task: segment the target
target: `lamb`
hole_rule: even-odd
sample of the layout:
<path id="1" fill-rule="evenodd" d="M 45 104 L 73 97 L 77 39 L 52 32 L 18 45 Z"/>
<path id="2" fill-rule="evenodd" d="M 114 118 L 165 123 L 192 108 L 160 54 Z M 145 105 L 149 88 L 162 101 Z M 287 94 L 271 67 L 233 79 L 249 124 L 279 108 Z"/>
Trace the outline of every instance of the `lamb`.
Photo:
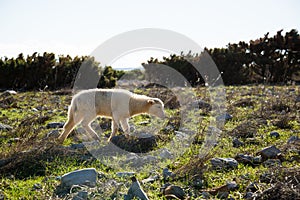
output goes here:
<path id="1" fill-rule="evenodd" d="M 149 96 L 135 94 L 123 89 L 90 89 L 88 90 L 84 90 L 75 95 L 72 100 L 68 110 L 68 119 L 63 128 L 63 132 L 58 138 L 58 142 L 61 143 L 65 140 L 76 125 L 80 123 L 87 134 L 96 140 L 100 140 L 100 138 L 90 125 L 93 120 L 99 116 L 112 119 L 112 127 L 111 125 L 112 132 L 108 140 L 109 141 L 117 133 L 120 124 L 126 136 L 128 136 L 130 131 L 128 120 L 130 117 L 141 114 L 148 114 L 156 116 L 160 118 L 165 118 L 164 105 L 160 99 L 148 97 Z"/>

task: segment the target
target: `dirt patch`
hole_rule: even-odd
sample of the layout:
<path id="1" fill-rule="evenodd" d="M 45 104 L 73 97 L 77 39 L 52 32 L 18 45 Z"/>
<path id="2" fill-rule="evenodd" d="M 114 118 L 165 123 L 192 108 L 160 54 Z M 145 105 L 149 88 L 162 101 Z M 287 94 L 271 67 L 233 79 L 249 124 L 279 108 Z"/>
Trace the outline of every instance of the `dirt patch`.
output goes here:
<path id="1" fill-rule="evenodd" d="M 268 199 L 269 200 L 275 200 L 280 199 L 291 200 L 300 199 L 300 168 L 285 168 L 281 169 L 278 169 L 272 170 L 276 172 L 271 172 L 269 175 L 269 179 L 272 184 L 271 187 L 265 190 L 256 197 L 255 199 L 262 200 Z"/>
<path id="2" fill-rule="evenodd" d="M 291 110 L 290 106 L 286 105 L 282 103 L 278 103 L 280 104 L 276 104 L 272 105 L 271 109 L 274 111 L 279 112 L 284 112 L 282 111 L 286 112 L 290 112 Z"/>
<path id="3" fill-rule="evenodd" d="M 247 99 L 243 99 L 236 101 L 237 102 L 233 103 L 233 106 L 238 107 L 250 107 L 255 105 L 255 102 L 249 98 L 245 98 Z"/>
<path id="4" fill-rule="evenodd" d="M 256 135 L 258 127 L 256 122 L 247 121 L 242 123 L 233 129 L 229 134 L 230 135 L 234 137 L 241 138 L 252 138 Z"/>
<path id="5" fill-rule="evenodd" d="M 127 139 L 125 136 L 126 135 L 119 135 L 112 138 L 112 143 L 124 150 L 135 153 L 144 153 L 149 152 L 155 148 L 157 147 L 157 136 L 142 137 L 138 138 L 140 137 L 129 136 Z"/>

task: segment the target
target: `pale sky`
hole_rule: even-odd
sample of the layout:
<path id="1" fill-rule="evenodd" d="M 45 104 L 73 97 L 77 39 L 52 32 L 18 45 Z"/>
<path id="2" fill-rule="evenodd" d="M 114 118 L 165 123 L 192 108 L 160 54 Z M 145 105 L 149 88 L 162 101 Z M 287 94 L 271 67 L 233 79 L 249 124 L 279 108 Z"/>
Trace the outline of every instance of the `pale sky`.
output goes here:
<path id="1" fill-rule="evenodd" d="M 273 36 L 279 29 L 284 29 L 284 33 L 294 28 L 300 31 L 300 11 L 300 0 L 294 0 L 230 0 L 226 1 L 218 0 L 208 0 L 204 1 L 198 0 L 153 0 L 149 1 L 139 0 L 108 0 L 104 1 L 98 0 L 0 0 L 0 57 L 16 57 L 20 52 L 25 55 L 35 53 L 52 52 L 58 55 L 88 55 L 99 45 L 110 38 L 124 32 L 142 28 L 157 28 L 168 29 L 183 34 L 196 42 L 202 47 L 224 47 L 230 42 L 249 41 L 263 36 L 267 31 Z M 150 53 L 154 57 L 160 53 L 146 52 L 137 56 L 131 55 L 125 56 L 115 63 L 117 67 L 138 67 L 125 65 L 138 65 L 137 63 L 149 59 Z"/>

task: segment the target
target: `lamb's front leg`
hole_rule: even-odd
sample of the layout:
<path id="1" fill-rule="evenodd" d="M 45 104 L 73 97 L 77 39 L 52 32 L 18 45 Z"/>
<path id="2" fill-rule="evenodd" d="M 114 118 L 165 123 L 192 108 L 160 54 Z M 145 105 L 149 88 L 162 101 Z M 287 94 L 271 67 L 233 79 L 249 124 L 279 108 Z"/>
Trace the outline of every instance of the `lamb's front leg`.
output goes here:
<path id="1" fill-rule="evenodd" d="M 112 137 L 114 137 L 117 132 L 119 128 L 119 121 L 115 119 L 113 119 L 112 122 L 111 128 L 112 132 L 109 138 L 108 137 L 108 141 L 111 141 Z"/>
<path id="2" fill-rule="evenodd" d="M 129 137 L 130 129 L 130 127 L 128 123 L 128 119 L 126 118 L 120 120 L 121 126 L 124 132 L 126 137 Z"/>

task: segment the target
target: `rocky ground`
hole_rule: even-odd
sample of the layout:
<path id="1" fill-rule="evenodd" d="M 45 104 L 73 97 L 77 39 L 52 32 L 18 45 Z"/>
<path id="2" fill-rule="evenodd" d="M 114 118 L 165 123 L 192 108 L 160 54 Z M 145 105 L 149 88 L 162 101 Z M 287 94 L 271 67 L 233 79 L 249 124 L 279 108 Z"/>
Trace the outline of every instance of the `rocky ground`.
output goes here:
<path id="1" fill-rule="evenodd" d="M 149 131 L 157 121 L 146 116 L 140 116 L 130 120 L 133 134 L 129 139 L 121 135 L 113 137 L 113 144 L 131 153 L 124 155 L 121 160 L 124 167 L 115 168 L 107 165 L 95 157 L 95 152 L 106 149 L 111 154 L 109 147 L 102 147 L 95 145 L 90 149 L 80 136 L 80 127 L 61 145 L 56 144 L 54 139 L 58 136 L 66 119 L 67 107 L 71 99 L 71 91 L 41 92 L 25 92 L 5 91 L 0 94 L 0 199 L 132 199 L 136 198 L 147 199 L 300 199 L 300 90 L 298 86 L 258 86 L 226 87 L 226 101 L 222 105 L 227 110 L 215 117 L 224 122 L 224 126 L 211 127 L 210 121 L 214 114 L 214 106 L 208 91 L 204 88 L 193 89 L 196 98 L 190 103 L 196 111 L 181 115 L 182 109 L 187 109 L 175 95 L 185 90 L 179 88 L 172 90 L 151 87 L 136 89 L 136 92 L 160 98 L 165 102 L 168 118 L 154 135 L 150 130 L 146 137 L 135 137 L 147 126 Z M 188 135 L 193 135 L 191 144 L 178 158 L 168 145 L 173 138 L 183 138 Z M 213 142 L 213 147 L 205 156 L 200 156 L 199 152 L 207 142 L 207 133 L 216 133 L 219 139 Z M 93 125 L 96 130 L 101 129 L 105 138 L 109 137 L 110 121 L 106 119 L 97 120 Z M 161 149 L 157 155 L 141 156 L 141 153 L 148 153 Z M 190 126 L 182 128 L 182 122 L 193 122 Z M 118 155 L 110 154 L 111 158 Z"/>

